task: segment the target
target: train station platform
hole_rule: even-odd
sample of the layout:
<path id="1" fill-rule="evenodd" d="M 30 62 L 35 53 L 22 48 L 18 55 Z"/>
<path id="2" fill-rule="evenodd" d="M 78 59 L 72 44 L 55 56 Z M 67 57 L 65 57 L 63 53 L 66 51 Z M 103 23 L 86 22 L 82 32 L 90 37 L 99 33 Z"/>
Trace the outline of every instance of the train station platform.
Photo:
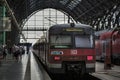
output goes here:
<path id="1" fill-rule="evenodd" d="M 47 73 L 46 72 L 41 65 L 36 62 L 35 57 L 34 57 L 32 52 L 29 52 L 29 54 L 26 54 L 22 55 L 22 60 L 18 61 L 17 61 L 11 57 L 13 56 L 9 54 L 9 56 L 8 54 L 6 60 L 4 59 L 5 60 L 1 60 L 0 67 L 0 80 L 51 80 Z"/>
<path id="2" fill-rule="evenodd" d="M 102 80 L 120 80 L 120 66 L 118 66 L 114 65 L 111 69 L 105 70 L 104 67 L 104 63 L 100 62 L 96 62 L 96 72 L 92 74 L 93 76 L 97 77 Z"/>
<path id="3" fill-rule="evenodd" d="M 22 55 L 22 60 L 18 61 L 14 60 L 11 55 L 7 55 L 7 56 L 6 60 L 1 60 L 0 69 L 0 80 L 51 80 L 51 79 L 44 69 L 43 68 L 41 64 L 38 64 L 38 63 L 33 55 L 33 53 L 31 52 L 28 54 L 26 54 Z M 96 71 L 97 72 L 90 74 L 102 80 L 120 80 L 120 66 L 113 66 L 111 70 L 104 70 L 104 63 L 96 62 Z"/>

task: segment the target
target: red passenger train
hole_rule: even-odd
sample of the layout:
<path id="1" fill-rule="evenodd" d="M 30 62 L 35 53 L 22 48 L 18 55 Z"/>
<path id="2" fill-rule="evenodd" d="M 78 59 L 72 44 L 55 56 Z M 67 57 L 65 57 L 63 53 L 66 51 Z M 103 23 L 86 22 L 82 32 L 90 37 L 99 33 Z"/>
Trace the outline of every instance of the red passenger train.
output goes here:
<path id="1" fill-rule="evenodd" d="M 96 32 L 96 35 L 98 39 L 95 40 L 96 52 L 96 60 L 103 61 L 104 61 L 106 56 L 109 56 L 110 53 L 111 61 L 116 64 L 120 64 L 120 30 L 118 29 L 115 30 L 107 30 Z"/>
<path id="2" fill-rule="evenodd" d="M 79 24 L 75 24 L 71 23 L 73 24 L 58 24 L 51 27 L 49 29 L 46 36 L 42 37 L 41 38 L 33 47 L 34 51 L 38 51 L 36 52 L 34 52 L 39 58 L 41 61 L 47 68 L 50 73 L 65 73 L 69 71 L 75 71 L 81 74 L 88 73 L 96 72 L 95 71 L 95 60 L 96 62 L 95 55 L 95 48 L 94 31 L 91 26 L 87 25 Z"/>

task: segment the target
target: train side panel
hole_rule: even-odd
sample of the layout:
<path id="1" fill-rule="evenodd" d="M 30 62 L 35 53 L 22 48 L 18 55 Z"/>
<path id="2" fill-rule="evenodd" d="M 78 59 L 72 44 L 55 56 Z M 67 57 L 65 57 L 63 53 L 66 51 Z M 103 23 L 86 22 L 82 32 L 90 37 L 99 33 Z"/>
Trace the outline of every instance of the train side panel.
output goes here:
<path id="1" fill-rule="evenodd" d="M 103 33 L 100 35 L 100 39 L 98 41 L 97 39 L 95 44 L 96 52 L 96 60 L 104 61 L 105 60 L 105 56 L 107 55 L 111 55 L 112 62 L 116 64 L 116 63 L 119 64 L 120 64 L 120 48 L 119 50 L 120 42 L 120 35 L 118 31 L 116 31 L 112 33 L 112 31 L 110 31 L 108 32 Z M 112 40 L 112 45 L 110 41 L 110 40 Z M 112 54 L 109 53 L 112 51 Z"/>

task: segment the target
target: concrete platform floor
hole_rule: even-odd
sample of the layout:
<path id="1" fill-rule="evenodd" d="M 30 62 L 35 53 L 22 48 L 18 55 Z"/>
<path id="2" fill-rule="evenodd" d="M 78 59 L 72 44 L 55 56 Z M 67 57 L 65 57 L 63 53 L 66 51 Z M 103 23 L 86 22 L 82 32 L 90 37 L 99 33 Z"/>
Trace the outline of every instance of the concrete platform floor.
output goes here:
<path id="1" fill-rule="evenodd" d="M 94 73 L 92 73 L 92 75 L 97 77 L 101 79 L 102 80 L 120 80 L 120 66 L 118 66 L 114 65 L 111 69 L 105 70 L 104 67 L 104 63 L 100 62 L 96 62 L 96 72 Z"/>
<path id="2" fill-rule="evenodd" d="M 46 72 L 40 64 L 39 63 L 39 67 L 34 57 L 32 52 L 29 53 L 31 54 L 26 54 L 22 55 L 22 60 L 17 61 L 11 57 L 13 56 L 11 55 L 7 55 L 6 61 L 5 59 L 3 60 L 1 60 L 0 69 L 0 80 L 51 80 L 49 76 L 48 76 Z"/>
<path id="3" fill-rule="evenodd" d="M 6 60 L 2 60 L 0 66 L 0 80 L 51 80 L 49 76 L 44 69 L 41 64 L 38 64 L 35 59 L 32 52 L 28 53 L 30 54 L 26 54 L 22 55 L 22 60 L 17 61 L 14 59 L 13 59 L 12 55 L 7 55 L 7 56 Z M 105 70 L 104 67 L 104 63 L 98 62 L 96 62 L 96 72 L 91 74 L 92 75 L 97 77 L 101 79 L 102 80 L 120 80 L 120 66 L 117 66 L 115 65 L 111 68 L 113 69 L 107 70 Z"/>

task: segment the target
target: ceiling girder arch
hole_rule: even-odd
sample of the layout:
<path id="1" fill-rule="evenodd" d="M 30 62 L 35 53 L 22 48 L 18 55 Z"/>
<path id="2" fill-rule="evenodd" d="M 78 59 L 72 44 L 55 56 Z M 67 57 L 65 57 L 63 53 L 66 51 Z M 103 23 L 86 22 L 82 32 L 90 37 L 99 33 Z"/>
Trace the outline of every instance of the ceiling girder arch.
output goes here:
<path id="1" fill-rule="evenodd" d="M 91 24 L 97 20 L 99 18 L 104 16 L 106 11 L 113 7 L 114 6 L 120 3 L 120 1 L 118 0 L 6 0 L 8 3 L 12 11 L 13 11 L 17 21 L 20 25 L 24 20 L 25 19 L 29 16 L 34 12 L 38 10 L 46 9 L 47 8 L 51 8 L 60 10 L 66 13 L 72 17 L 72 18 L 76 20 L 74 21 L 81 22 Z M 73 2 L 74 4 L 74 5 L 72 4 Z"/>

